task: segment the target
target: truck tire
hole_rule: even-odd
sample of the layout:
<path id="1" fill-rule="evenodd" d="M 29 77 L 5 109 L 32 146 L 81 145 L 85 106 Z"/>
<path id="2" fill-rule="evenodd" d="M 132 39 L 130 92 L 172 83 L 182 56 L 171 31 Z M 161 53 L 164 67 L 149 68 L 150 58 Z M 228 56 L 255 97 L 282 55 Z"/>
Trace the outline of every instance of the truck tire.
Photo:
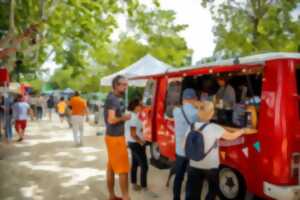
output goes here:
<path id="1" fill-rule="evenodd" d="M 246 194 L 246 185 L 244 180 L 241 174 L 235 170 L 227 167 L 224 167 L 220 169 L 219 174 L 219 188 L 221 199 L 230 200 L 241 200 L 245 198 Z"/>
<path id="2" fill-rule="evenodd" d="M 158 144 L 154 142 L 154 143 L 151 144 L 150 153 L 151 151 L 151 159 L 155 160 L 156 161 L 162 160 L 161 159 L 161 155 L 160 151 L 159 146 Z"/>
<path id="3" fill-rule="evenodd" d="M 167 159 L 162 156 L 160 152 L 159 145 L 156 143 L 151 143 L 150 153 L 151 155 L 150 164 L 159 169 L 168 169 L 170 168 L 170 164 L 169 164 Z"/>

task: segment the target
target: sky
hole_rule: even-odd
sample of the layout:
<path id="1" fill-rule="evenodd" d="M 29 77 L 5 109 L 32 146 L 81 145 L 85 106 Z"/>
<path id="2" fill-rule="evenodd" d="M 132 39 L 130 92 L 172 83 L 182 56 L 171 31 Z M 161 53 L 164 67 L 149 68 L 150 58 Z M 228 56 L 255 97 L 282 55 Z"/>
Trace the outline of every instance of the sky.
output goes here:
<path id="1" fill-rule="evenodd" d="M 213 32 L 212 34 L 213 22 L 211 16 L 208 9 L 201 8 L 200 0 L 161 0 L 161 7 L 164 9 L 169 9 L 173 10 L 177 13 L 175 22 L 179 24 L 187 24 L 188 28 L 181 34 L 185 39 L 189 48 L 193 49 L 194 53 L 193 54 L 193 63 L 195 63 L 202 58 L 207 57 L 212 55 L 215 45 L 213 41 Z M 150 1 L 148 0 L 142 0 L 145 1 Z"/>

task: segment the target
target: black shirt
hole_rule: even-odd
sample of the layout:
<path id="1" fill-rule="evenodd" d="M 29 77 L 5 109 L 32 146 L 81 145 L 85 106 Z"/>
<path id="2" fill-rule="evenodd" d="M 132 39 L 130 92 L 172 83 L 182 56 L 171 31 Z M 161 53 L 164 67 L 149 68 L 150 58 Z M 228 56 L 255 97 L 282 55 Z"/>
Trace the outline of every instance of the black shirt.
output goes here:
<path id="1" fill-rule="evenodd" d="M 116 114 L 117 117 L 121 117 L 125 112 L 125 106 L 123 100 L 115 95 L 111 92 L 112 93 L 109 93 L 105 101 L 104 108 L 104 119 L 106 127 L 106 134 L 110 136 L 123 136 L 124 134 L 124 122 L 120 122 L 116 124 L 109 124 L 108 121 L 108 110 L 114 110 Z"/>

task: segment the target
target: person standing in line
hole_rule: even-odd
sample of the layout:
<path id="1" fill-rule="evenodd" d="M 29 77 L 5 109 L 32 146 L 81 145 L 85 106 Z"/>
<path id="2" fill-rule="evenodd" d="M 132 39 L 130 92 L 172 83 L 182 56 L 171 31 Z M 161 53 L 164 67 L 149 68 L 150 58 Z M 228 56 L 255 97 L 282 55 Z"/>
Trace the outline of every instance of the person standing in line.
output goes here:
<path id="1" fill-rule="evenodd" d="M 194 125 L 195 130 L 202 129 L 201 133 L 202 133 L 204 140 L 204 146 L 205 152 L 209 152 L 204 159 L 200 161 L 196 161 L 190 160 L 188 171 L 188 175 L 186 187 L 186 196 L 185 200 L 191 200 L 200 199 L 204 180 L 208 180 L 208 192 L 204 200 L 214 200 L 218 195 L 219 190 L 218 189 L 219 185 L 218 181 L 219 179 L 218 175 L 218 171 L 220 163 L 219 152 L 219 145 L 218 140 L 222 138 L 222 139 L 227 140 L 234 140 L 243 135 L 244 134 L 252 134 L 257 132 L 257 130 L 248 128 L 242 129 L 238 129 L 223 127 L 217 124 L 210 122 L 214 115 L 214 106 L 212 102 L 204 101 L 202 106 L 198 107 L 198 116 L 201 122 L 196 122 Z"/>
<path id="2" fill-rule="evenodd" d="M 124 125 L 126 121 L 130 120 L 131 116 L 130 114 L 125 114 L 125 107 L 124 103 L 123 98 L 128 86 L 128 81 L 124 76 L 118 75 L 113 79 L 112 83 L 112 87 L 113 91 L 109 93 L 106 99 L 104 107 L 104 118 L 106 130 L 105 137 L 105 141 L 107 149 L 108 156 L 107 173 L 107 185 L 109 193 L 109 200 L 129 200 L 130 198 L 128 187 L 128 174 L 130 169 L 129 162 L 126 140 L 124 134 L 125 129 Z M 122 198 L 116 196 L 114 188 L 115 178 L 115 174 L 119 174 L 119 182 L 122 194 Z"/>
<path id="3" fill-rule="evenodd" d="M 25 130 L 27 126 L 28 115 L 32 116 L 33 119 L 33 114 L 32 110 L 27 102 L 24 102 L 23 99 L 22 95 L 18 95 L 17 98 L 16 103 L 14 104 L 12 109 L 13 113 L 13 118 L 15 121 L 15 129 L 19 136 L 19 139 L 16 141 L 19 142 L 23 141 L 25 133 Z"/>
<path id="4" fill-rule="evenodd" d="M 125 123 L 125 132 L 126 138 L 129 148 L 131 151 L 132 158 L 131 169 L 131 182 L 133 186 L 133 189 L 137 191 L 141 190 L 147 195 L 152 198 L 156 198 L 159 196 L 148 189 L 147 178 L 148 171 L 149 167 L 146 152 L 146 143 L 143 136 L 142 127 L 142 123 L 138 117 L 138 115 L 142 110 L 142 105 L 139 99 L 133 99 L 129 104 L 128 109 L 131 115 L 131 119 Z M 137 170 L 139 166 L 141 174 L 140 180 L 140 185 L 137 184 Z"/>
<path id="5" fill-rule="evenodd" d="M 61 123 L 65 122 L 64 121 L 65 114 L 67 105 L 64 99 L 64 97 L 61 97 L 59 103 L 58 101 L 56 108 L 57 106 L 57 111 L 59 115 Z"/>
<path id="6" fill-rule="evenodd" d="M 69 104 L 71 108 L 71 119 L 72 127 L 73 131 L 74 141 L 77 146 L 81 146 L 83 145 L 83 141 L 84 123 L 84 118 L 88 113 L 87 105 L 85 100 L 84 99 L 80 97 L 80 95 L 78 91 L 76 91 L 71 99 Z"/>
<path id="7" fill-rule="evenodd" d="M 173 200 L 180 200 L 181 192 L 182 185 L 184 178 L 189 162 L 188 158 L 186 158 L 185 153 L 183 147 L 183 143 L 186 133 L 189 129 L 191 124 L 195 123 L 198 119 L 197 110 L 194 105 L 197 100 L 197 96 L 195 90 L 191 88 L 188 88 L 183 91 L 182 98 L 182 107 L 177 107 L 173 110 L 173 114 L 175 123 L 175 134 L 176 150 L 175 173 L 175 177 L 173 187 Z"/>
<path id="8" fill-rule="evenodd" d="M 37 120 L 41 120 L 43 117 L 43 113 L 44 99 L 42 95 L 39 95 L 37 98 L 36 108 L 37 112 Z"/>
<path id="9" fill-rule="evenodd" d="M 51 122 L 52 118 L 52 113 L 54 112 L 55 104 L 54 96 L 52 95 L 51 94 L 47 101 L 47 106 L 49 119 Z"/>

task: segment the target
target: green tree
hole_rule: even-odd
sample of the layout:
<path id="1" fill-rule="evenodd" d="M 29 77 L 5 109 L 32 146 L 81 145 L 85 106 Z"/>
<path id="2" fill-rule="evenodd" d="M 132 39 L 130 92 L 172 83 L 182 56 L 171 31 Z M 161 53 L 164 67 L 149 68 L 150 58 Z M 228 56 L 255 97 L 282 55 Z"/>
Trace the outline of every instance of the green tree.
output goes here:
<path id="1" fill-rule="evenodd" d="M 300 1 L 296 0 L 292 1 L 288 0 L 235 0 L 225 1 L 221 3 L 219 1 L 211 0 L 202 0 L 202 5 L 209 8 L 212 14 L 215 25 L 213 32 L 215 36 L 215 40 L 216 46 L 213 54 L 217 57 L 229 57 L 237 55 L 247 55 L 257 53 L 275 51 L 285 51 L 290 52 L 297 51 L 300 44 L 300 18 L 295 18 L 291 15 L 292 11 L 296 9 L 297 5 Z"/>
<path id="2" fill-rule="evenodd" d="M 14 80 L 34 80 L 40 78 L 42 73 L 48 73 L 40 69 L 42 65 L 50 57 L 54 57 L 55 62 L 63 67 L 56 71 L 51 81 L 61 88 L 72 87 L 79 90 L 94 91 L 98 89 L 99 81 L 101 77 L 119 70 L 133 63 L 146 54 L 150 53 L 160 59 L 174 66 L 185 66 L 192 52 L 187 48 L 185 40 L 179 36 L 180 31 L 185 29 L 187 25 L 178 25 L 174 24 L 175 15 L 173 11 L 159 9 L 159 0 L 153 0 L 153 8 L 149 9 L 138 0 L 121 1 L 117 0 L 103 0 L 99 1 L 81 0 L 67 0 L 63 1 L 57 0 L 1 0 L 0 5 L 0 38 L 1 36 L 0 46 L 10 45 L 17 47 L 17 54 L 13 55 L 6 61 L 10 67 Z M 125 16 L 128 20 L 129 27 L 131 34 L 123 33 L 119 40 L 111 41 L 112 34 L 118 27 L 117 18 L 120 16 Z M 36 23 L 37 31 L 17 46 L 13 41 L 3 45 L 1 41 L 7 41 L 9 37 L 13 38 L 24 33 L 26 29 Z"/>

